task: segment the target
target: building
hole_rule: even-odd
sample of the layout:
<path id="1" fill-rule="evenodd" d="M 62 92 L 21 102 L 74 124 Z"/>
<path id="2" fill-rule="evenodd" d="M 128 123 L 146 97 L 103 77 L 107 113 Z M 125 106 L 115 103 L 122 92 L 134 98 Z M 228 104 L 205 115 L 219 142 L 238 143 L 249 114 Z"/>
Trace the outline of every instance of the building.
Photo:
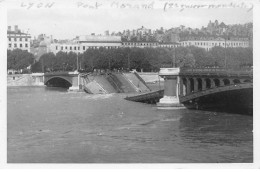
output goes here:
<path id="1" fill-rule="evenodd" d="M 168 48 L 175 48 L 181 46 L 181 44 L 177 42 L 160 42 L 158 45 L 158 47 L 160 47 L 163 48 L 161 47 Z"/>
<path id="2" fill-rule="evenodd" d="M 244 48 L 249 47 L 249 40 L 245 38 L 243 39 L 231 39 L 229 40 L 219 37 L 215 39 L 207 39 L 189 40 L 185 40 L 180 42 L 181 46 L 185 47 L 189 46 L 193 46 L 203 48 L 207 51 L 208 51 L 212 48 L 216 46 L 231 48 L 243 47 Z"/>
<path id="3" fill-rule="evenodd" d="M 135 47 L 140 48 L 154 48 L 158 47 L 158 42 L 154 42 L 142 41 L 123 41 L 122 43 L 122 47 L 126 47 L 133 48 Z"/>
<path id="4" fill-rule="evenodd" d="M 34 53 L 35 60 L 37 60 L 38 61 L 43 54 L 51 52 L 50 51 L 50 46 L 52 42 L 53 44 L 53 40 L 52 35 L 50 36 L 46 36 L 45 34 L 41 34 L 36 38 L 31 41 L 31 46 L 30 50 L 33 55 Z"/>
<path id="5" fill-rule="evenodd" d="M 101 47 L 108 49 L 118 48 L 122 46 L 121 36 L 111 36 L 91 35 L 82 35 L 84 36 L 79 36 L 77 40 L 72 41 L 65 43 L 55 43 L 51 44 L 50 48 L 51 49 L 49 50 L 55 54 L 60 51 L 67 52 L 83 53 L 85 51 L 90 48 L 95 49 L 97 49 Z"/>
<path id="6" fill-rule="evenodd" d="M 11 26 L 8 26 L 7 35 L 7 49 L 10 50 L 18 49 L 25 50 L 29 52 L 30 52 L 30 44 L 31 38 L 30 34 L 21 32 L 21 31 L 22 30 L 18 29 L 18 25 L 15 25 L 14 30 L 11 29 Z"/>

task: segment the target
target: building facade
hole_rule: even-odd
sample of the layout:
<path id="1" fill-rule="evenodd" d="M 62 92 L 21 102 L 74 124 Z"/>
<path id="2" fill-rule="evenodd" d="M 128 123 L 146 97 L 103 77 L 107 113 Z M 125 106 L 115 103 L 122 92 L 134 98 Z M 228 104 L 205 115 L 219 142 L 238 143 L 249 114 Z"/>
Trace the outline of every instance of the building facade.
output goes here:
<path id="1" fill-rule="evenodd" d="M 178 42 L 162 42 L 158 44 L 158 47 L 171 48 L 175 48 L 180 46 L 182 45 Z"/>
<path id="2" fill-rule="evenodd" d="M 85 35 L 83 36 L 79 36 L 78 39 L 70 42 L 64 43 L 54 43 L 50 45 L 50 51 L 54 53 L 55 54 L 59 52 L 60 51 L 69 53 L 68 52 L 82 53 L 88 49 L 90 48 L 93 49 L 97 49 L 101 47 L 108 49 L 118 48 L 122 46 L 121 37 L 119 36 L 101 36 L 89 35 Z"/>
<path id="3" fill-rule="evenodd" d="M 204 39 L 198 40 L 188 40 L 182 41 L 180 42 L 181 46 L 185 47 L 189 46 L 193 46 L 203 48 L 207 51 L 208 51 L 212 48 L 216 46 L 224 47 L 229 48 L 235 48 L 240 47 L 245 48 L 250 46 L 249 44 L 249 40 L 247 39 L 237 39 L 229 40 L 222 38 L 216 38 L 218 39 L 206 40 L 208 39 L 202 40 Z"/>
<path id="4" fill-rule="evenodd" d="M 30 52 L 30 46 L 31 36 L 29 34 L 21 32 L 21 31 L 16 24 L 13 31 L 11 28 L 11 26 L 8 26 L 7 35 L 7 49 L 10 50 L 18 49 L 25 50 L 29 52 Z"/>
<path id="5" fill-rule="evenodd" d="M 138 41 L 123 41 L 122 43 L 122 47 L 126 47 L 133 48 L 135 47 L 140 48 L 154 48 L 158 47 L 158 42 L 154 42 Z"/>
<path id="6" fill-rule="evenodd" d="M 108 49 L 120 48 L 121 47 L 126 48 L 124 47 L 135 48 L 133 47 L 142 48 L 154 48 L 159 47 L 170 48 L 174 48 L 182 46 L 183 47 L 193 46 L 203 48 L 207 51 L 216 46 L 231 48 L 242 47 L 249 47 L 249 40 L 245 38 L 240 38 L 229 40 L 219 37 L 220 38 L 200 39 L 189 39 L 183 40 L 179 42 L 169 42 L 147 41 L 122 41 L 120 36 L 103 36 L 87 35 L 85 36 L 80 36 L 76 39 L 72 40 L 65 43 L 51 43 L 48 52 L 52 52 L 55 54 L 60 51 L 69 53 L 70 52 L 78 53 L 82 53 L 89 49 L 97 49 L 101 47 Z"/>

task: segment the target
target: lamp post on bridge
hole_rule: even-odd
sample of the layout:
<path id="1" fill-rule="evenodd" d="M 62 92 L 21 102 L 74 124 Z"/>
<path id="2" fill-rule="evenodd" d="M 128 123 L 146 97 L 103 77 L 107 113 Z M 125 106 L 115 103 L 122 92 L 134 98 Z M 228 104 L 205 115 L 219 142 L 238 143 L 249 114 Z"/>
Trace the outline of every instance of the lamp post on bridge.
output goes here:
<path id="1" fill-rule="evenodd" d="M 79 62 L 78 55 L 79 51 L 78 53 L 79 48 L 79 44 L 76 45 L 78 45 L 77 48 L 77 73 L 79 70 Z"/>
<path id="2" fill-rule="evenodd" d="M 174 42 L 174 50 L 172 62 L 172 64 L 173 62 L 172 67 L 175 68 L 177 67 L 176 62 L 176 48 L 178 44 L 177 42 Z"/>
<path id="3" fill-rule="evenodd" d="M 227 60 L 226 51 L 227 45 L 226 47 L 227 43 L 227 41 L 228 33 L 227 35 L 225 31 L 224 35 L 225 43 L 225 51 L 224 52 L 225 56 L 224 54 L 225 58 L 224 61 L 225 59 L 224 64 L 224 68 L 227 69 Z"/>
<path id="4" fill-rule="evenodd" d="M 176 44 L 174 44 L 174 50 L 173 57 L 172 61 L 173 59 L 172 63 L 172 67 L 175 68 L 176 66 L 176 46 L 175 48 Z"/>

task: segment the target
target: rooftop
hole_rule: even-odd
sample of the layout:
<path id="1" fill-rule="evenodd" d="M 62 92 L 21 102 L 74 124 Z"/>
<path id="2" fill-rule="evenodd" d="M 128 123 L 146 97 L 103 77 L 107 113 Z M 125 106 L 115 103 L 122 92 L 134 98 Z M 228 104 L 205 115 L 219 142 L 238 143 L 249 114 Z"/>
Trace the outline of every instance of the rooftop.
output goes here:
<path id="1" fill-rule="evenodd" d="M 121 36 L 105 36 L 97 35 L 99 36 L 93 35 L 81 35 L 83 36 L 79 36 L 79 42 L 121 42 Z"/>

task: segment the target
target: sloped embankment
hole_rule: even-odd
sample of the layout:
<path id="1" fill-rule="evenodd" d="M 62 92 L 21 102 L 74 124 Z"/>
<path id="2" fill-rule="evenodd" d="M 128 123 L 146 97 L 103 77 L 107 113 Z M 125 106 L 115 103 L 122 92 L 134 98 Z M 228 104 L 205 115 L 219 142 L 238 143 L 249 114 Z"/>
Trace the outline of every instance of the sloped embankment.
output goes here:
<path id="1" fill-rule="evenodd" d="M 146 92 L 151 91 L 149 87 L 148 87 L 143 79 L 135 72 L 133 73 L 125 73 L 123 74 L 136 89 L 139 92 Z"/>

